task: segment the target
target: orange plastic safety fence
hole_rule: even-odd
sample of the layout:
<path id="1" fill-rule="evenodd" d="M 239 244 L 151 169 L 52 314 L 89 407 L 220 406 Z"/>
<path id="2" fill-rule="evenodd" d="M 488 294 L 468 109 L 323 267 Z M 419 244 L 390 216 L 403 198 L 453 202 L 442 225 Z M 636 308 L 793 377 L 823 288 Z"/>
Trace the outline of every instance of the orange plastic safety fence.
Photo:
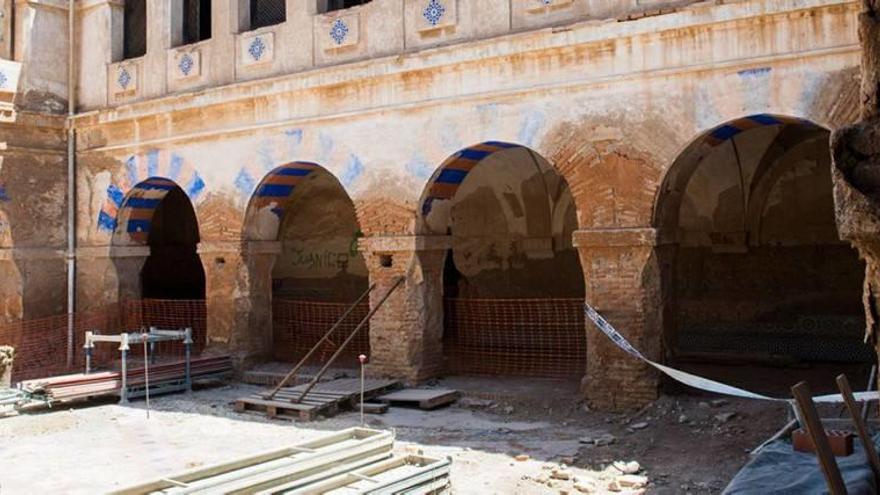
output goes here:
<path id="1" fill-rule="evenodd" d="M 138 332 L 153 326 L 165 329 L 192 328 L 194 336 L 193 355 L 199 354 L 206 344 L 206 311 L 204 301 L 139 300 L 122 302 L 99 309 L 73 314 L 73 360 L 70 366 L 68 361 L 69 337 L 69 318 L 67 314 L 31 320 L 24 320 L 0 324 L 0 345 L 12 345 L 16 353 L 13 368 L 13 381 L 17 381 L 83 371 L 85 362 L 85 332 L 90 331 L 102 334 L 115 335 L 124 332 Z M 97 345 L 93 352 L 93 365 L 97 368 L 114 366 L 121 356 L 117 345 L 107 343 Z M 181 342 L 158 343 L 152 350 L 160 360 L 175 360 L 183 357 L 185 350 Z M 137 359 L 141 356 L 140 349 L 131 349 L 132 358 Z"/>
<path id="2" fill-rule="evenodd" d="M 328 303 L 293 300 L 276 300 L 273 305 L 274 359 L 284 362 L 297 362 L 302 359 L 349 308 L 351 304 L 337 303 Z M 325 363 L 369 312 L 369 303 L 362 303 L 357 306 L 310 359 L 310 364 Z M 369 354 L 369 324 L 360 330 L 355 338 L 347 347 L 334 365 L 343 368 L 358 366 L 357 356 L 361 354 Z"/>
<path id="3" fill-rule="evenodd" d="M 582 299 L 482 299 L 448 298 L 444 302 L 444 351 L 448 371 L 454 374 L 509 375 L 554 378 L 582 377 L 586 368 L 586 331 Z"/>

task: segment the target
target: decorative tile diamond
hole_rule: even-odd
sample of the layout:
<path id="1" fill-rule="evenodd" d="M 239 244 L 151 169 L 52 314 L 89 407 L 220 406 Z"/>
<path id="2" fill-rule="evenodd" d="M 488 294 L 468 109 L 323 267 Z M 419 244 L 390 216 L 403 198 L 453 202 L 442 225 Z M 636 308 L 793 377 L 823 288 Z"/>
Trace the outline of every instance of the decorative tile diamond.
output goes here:
<path id="1" fill-rule="evenodd" d="M 190 54 L 186 53 L 181 57 L 179 61 L 178 66 L 181 72 L 185 76 L 189 76 L 195 66 L 194 60 Z"/>
<path id="2" fill-rule="evenodd" d="M 337 19 L 332 25 L 329 33 L 331 37 L 335 41 L 337 45 L 341 45 L 345 40 L 349 32 L 349 28 L 345 22 L 341 19 Z"/>
<path id="3" fill-rule="evenodd" d="M 440 21 L 446 12 L 446 7 L 436 0 L 431 0 L 427 5 L 423 12 L 423 16 L 431 26 L 436 26 Z"/>
<path id="4" fill-rule="evenodd" d="M 253 39 L 250 44 L 248 49 L 248 53 L 250 54 L 254 61 L 259 61 L 262 57 L 266 50 L 266 46 L 261 37 L 258 36 Z"/>
<path id="5" fill-rule="evenodd" d="M 121 68 L 118 73 L 117 82 L 124 91 L 129 86 L 132 81 L 132 77 L 129 71 L 125 68 Z"/>

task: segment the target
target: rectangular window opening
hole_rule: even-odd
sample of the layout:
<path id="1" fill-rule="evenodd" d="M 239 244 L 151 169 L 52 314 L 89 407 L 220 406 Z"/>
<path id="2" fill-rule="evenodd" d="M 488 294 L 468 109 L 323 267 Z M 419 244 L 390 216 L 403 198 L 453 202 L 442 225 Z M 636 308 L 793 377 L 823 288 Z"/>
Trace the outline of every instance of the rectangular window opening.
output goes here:
<path id="1" fill-rule="evenodd" d="M 250 0 L 250 29 L 257 29 L 263 27 L 284 23 L 286 20 L 286 0 Z"/>
<path id="2" fill-rule="evenodd" d="M 346 9 L 360 5 L 362 5 L 370 2 L 372 0 L 319 0 L 318 5 L 318 9 L 319 13 L 324 13 Z"/>
<path id="3" fill-rule="evenodd" d="M 211 38 L 211 0 L 183 0 L 183 26 L 182 41 L 184 45 L 200 42 Z"/>
<path id="4" fill-rule="evenodd" d="M 147 41 L 147 23 L 146 0 L 125 0 L 124 5 L 123 38 L 123 57 L 127 59 L 140 57 L 146 55 Z"/>

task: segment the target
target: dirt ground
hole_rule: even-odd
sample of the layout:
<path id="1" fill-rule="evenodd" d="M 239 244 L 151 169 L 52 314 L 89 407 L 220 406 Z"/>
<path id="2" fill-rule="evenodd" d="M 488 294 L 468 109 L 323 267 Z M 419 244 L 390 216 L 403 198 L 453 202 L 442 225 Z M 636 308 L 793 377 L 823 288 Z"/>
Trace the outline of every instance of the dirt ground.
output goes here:
<path id="1" fill-rule="evenodd" d="M 463 494 L 547 494 L 608 493 L 610 489 L 620 489 L 620 493 L 641 493 L 645 491 L 612 485 L 628 470 L 648 479 L 648 494 L 719 493 L 748 458 L 748 452 L 778 430 L 787 420 L 787 404 L 714 397 L 668 386 L 667 395 L 643 410 L 627 414 L 607 414 L 588 410 L 578 398 L 577 383 L 518 379 L 448 378 L 431 385 L 461 390 L 464 396 L 456 405 L 433 411 L 393 407 L 386 415 L 367 415 L 368 426 L 395 430 L 398 450 L 420 450 L 430 456 L 453 457 L 453 492 Z M 360 417 L 352 412 L 311 423 L 294 423 L 234 412 L 230 404 L 236 399 L 263 389 L 254 385 L 234 384 L 200 390 L 190 396 L 176 395 L 153 399 L 149 420 L 142 400 L 126 406 L 104 403 L 0 419 L 0 494 L 37 493 L 99 493 L 191 468 L 312 439 L 326 432 L 357 425 Z"/>

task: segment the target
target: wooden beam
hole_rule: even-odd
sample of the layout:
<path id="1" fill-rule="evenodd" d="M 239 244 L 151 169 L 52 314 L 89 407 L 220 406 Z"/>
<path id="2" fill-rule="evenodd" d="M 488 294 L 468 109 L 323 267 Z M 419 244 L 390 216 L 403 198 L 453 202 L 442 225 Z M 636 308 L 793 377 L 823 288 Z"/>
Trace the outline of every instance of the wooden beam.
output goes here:
<path id="1" fill-rule="evenodd" d="M 847 378 L 844 374 L 840 374 L 836 380 L 846 406 L 849 411 L 864 449 L 865 453 L 876 479 L 880 480 L 880 461 L 872 439 L 868 432 L 857 405 Z"/>
<path id="2" fill-rule="evenodd" d="M 803 426 L 813 441 L 817 457 L 831 495 L 847 495 L 847 490 L 829 443 L 825 430 L 814 404 L 810 386 L 803 380 L 791 389 L 801 416 L 805 422 Z"/>

